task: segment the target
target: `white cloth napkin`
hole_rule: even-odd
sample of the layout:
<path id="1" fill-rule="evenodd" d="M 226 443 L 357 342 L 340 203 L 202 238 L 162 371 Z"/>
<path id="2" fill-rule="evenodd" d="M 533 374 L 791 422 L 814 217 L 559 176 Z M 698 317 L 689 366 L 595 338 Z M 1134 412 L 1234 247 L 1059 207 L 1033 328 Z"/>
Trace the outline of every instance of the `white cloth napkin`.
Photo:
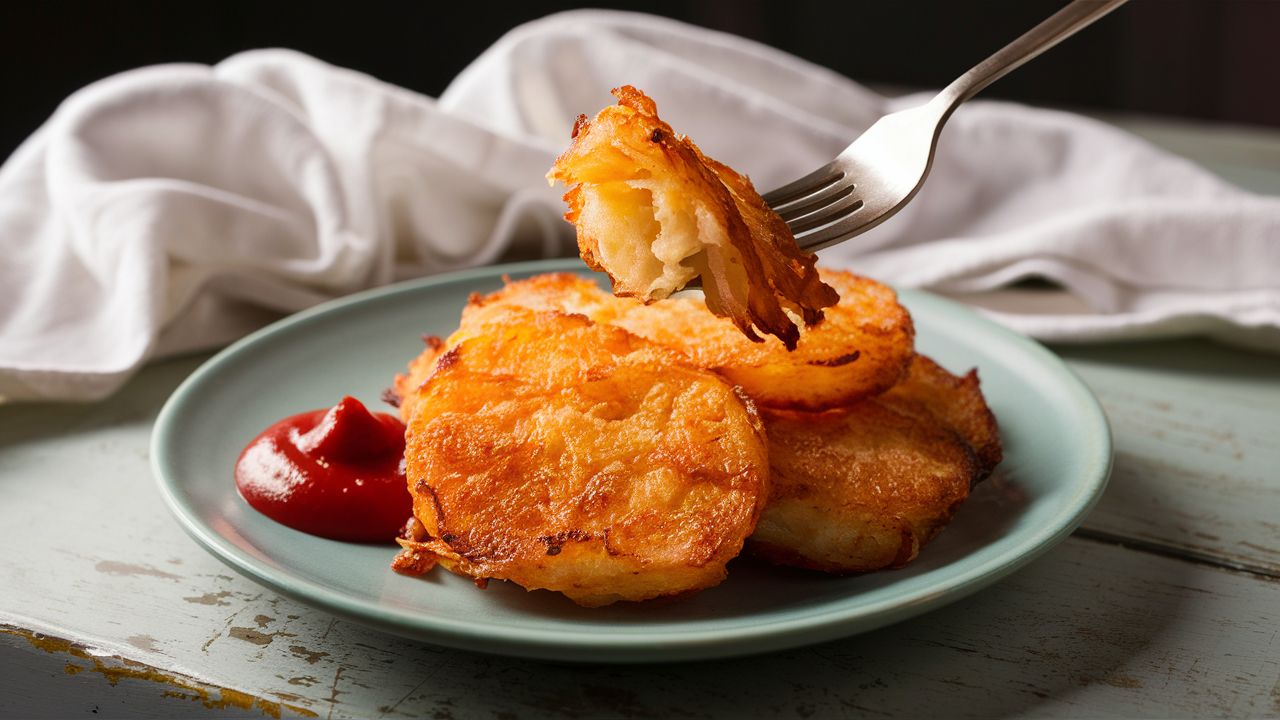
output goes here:
<path id="1" fill-rule="evenodd" d="M 568 254 L 573 244 L 558 195 L 541 177 L 567 141 L 573 118 L 611 103 L 609 88 L 629 82 L 654 96 L 664 117 L 714 156 L 751 175 L 760 190 L 770 188 L 826 162 L 879 116 L 922 98 L 886 99 L 834 73 L 749 41 L 651 16 L 580 10 L 517 27 L 470 65 L 437 101 L 281 49 L 243 53 L 214 66 L 168 65 L 127 72 L 79 90 L 0 168 L 0 397 L 90 399 L 111 393 L 149 356 L 220 345 L 284 313 L 366 287 L 512 256 Z M 1064 113 L 978 100 L 960 109 L 944 131 L 932 176 L 919 196 L 899 215 L 864 236 L 824 252 L 823 260 L 899 284 L 954 293 L 990 288 L 1035 275 L 1058 281 L 1094 310 L 1080 315 L 996 314 L 998 320 L 1043 339 L 1080 340 L 1198 333 L 1227 336 L 1280 351 L 1280 199 L 1253 195 L 1106 125 Z"/>

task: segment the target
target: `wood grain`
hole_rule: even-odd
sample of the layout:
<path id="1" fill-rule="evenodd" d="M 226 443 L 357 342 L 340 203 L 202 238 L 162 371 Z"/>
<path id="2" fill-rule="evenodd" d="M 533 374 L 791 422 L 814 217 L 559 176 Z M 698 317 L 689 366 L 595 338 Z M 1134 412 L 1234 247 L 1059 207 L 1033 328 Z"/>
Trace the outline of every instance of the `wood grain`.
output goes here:
<path id="1" fill-rule="evenodd" d="M 151 667 L 197 666 L 206 682 L 263 700 L 267 708 L 279 703 L 324 717 L 823 717 L 852 715 L 921 717 L 947 707 L 949 716 L 1123 717 L 1264 716 L 1280 712 L 1280 638 L 1277 633 L 1280 582 L 1075 538 L 1001 584 L 939 611 L 872 633 L 806 649 L 727 661 L 651 666 L 595 667 L 516 660 L 448 650 L 387 636 L 263 592 L 243 579 L 201 571 L 186 578 L 203 578 L 210 593 L 189 605 L 156 610 L 146 623 L 154 635 L 124 650 Z M 82 620 L 77 635 L 116 635 L 115 622 L 138 620 L 133 608 L 105 608 L 101 617 Z M 142 574 L 137 591 L 167 595 L 168 579 Z M 172 689 L 158 682 L 156 695 Z M 111 699 L 104 682 L 99 697 Z"/>
<path id="2" fill-rule="evenodd" d="M 1273 579 L 1082 538 L 1070 540 L 1025 570 L 974 597 L 900 625 L 827 645 L 756 658 L 689 665 L 602 668 L 539 663 L 467 654 L 386 636 L 294 603 L 231 573 L 185 537 L 160 503 L 146 460 L 149 426 L 165 395 L 197 362 L 193 359 L 153 365 L 113 401 L 90 406 L 0 407 L 0 436 L 10 443 L 0 451 L 0 544 L 24 549 L 0 561 L 0 622 L 89 644 L 98 655 L 122 658 L 260 699 L 327 716 L 622 716 L 915 715 L 942 707 L 964 716 L 1010 715 L 1071 716 L 1263 715 L 1280 713 L 1279 583 Z M 1099 390 L 1114 417 L 1119 448 L 1135 457 L 1193 468 L 1248 468 L 1222 461 L 1236 452 L 1230 438 L 1197 444 L 1204 427 L 1167 441 L 1154 436 L 1151 403 L 1174 402 L 1170 423 L 1203 422 L 1212 429 L 1218 412 L 1247 457 L 1271 458 L 1266 435 L 1250 428 L 1276 411 L 1264 389 L 1269 376 L 1247 357 L 1198 344 L 1170 352 L 1136 353 L 1134 377 L 1116 367 L 1107 350 L 1070 351 L 1073 363 Z M 1155 475 L 1164 509 L 1183 493 L 1194 493 L 1180 512 L 1151 513 L 1154 521 L 1137 526 L 1125 508 L 1142 498 L 1143 475 L 1120 476 L 1089 526 L 1127 542 L 1153 538 L 1171 548 L 1217 521 L 1217 542 L 1195 546 L 1217 564 L 1261 559 L 1233 548 L 1259 536 L 1274 504 L 1274 479 L 1240 472 L 1221 482 L 1251 494 L 1220 511 L 1235 513 L 1236 523 L 1192 511 L 1196 502 L 1212 507 L 1212 488 L 1184 472 Z M 1218 381 L 1158 358 L 1176 354 L 1216 365 L 1230 359 L 1235 356 L 1243 365 Z M 51 464 L 65 469 L 60 478 L 46 475 Z"/>
<path id="3" fill-rule="evenodd" d="M 1092 536 L 1280 578 L 1280 432 L 1280 364 L 1275 358 L 1198 341 L 1185 340 L 1093 347 L 1057 348 L 1097 394 L 1112 424 L 1117 457 L 1108 491 L 1083 526 Z"/>

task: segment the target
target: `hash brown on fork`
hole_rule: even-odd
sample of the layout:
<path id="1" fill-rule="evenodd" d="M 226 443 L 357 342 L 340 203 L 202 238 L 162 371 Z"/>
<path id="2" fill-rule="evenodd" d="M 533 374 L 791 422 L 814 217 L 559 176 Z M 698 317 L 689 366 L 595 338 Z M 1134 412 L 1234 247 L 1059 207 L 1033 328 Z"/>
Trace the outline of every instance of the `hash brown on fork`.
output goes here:
<path id="1" fill-rule="evenodd" d="M 823 308 L 836 304 L 837 292 L 823 283 L 815 269 L 816 255 L 799 249 L 788 225 L 766 204 L 747 177 L 704 155 L 695 144 L 658 117 L 655 101 L 630 85 L 612 90 L 619 103 L 602 109 L 593 120 L 580 115 L 573 128 L 571 145 L 557 160 L 546 177 L 566 183 L 567 220 L 575 225 L 581 257 L 591 267 L 611 276 L 614 293 L 647 301 L 661 300 L 698 277 L 705 292 L 705 307 L 718 316 L 729 318 L 744 338 L 761 343 L 760 333 L 774 336 L 791 350 L 799 339 L 797 323 L 810 327 L 823 317 Z"/>

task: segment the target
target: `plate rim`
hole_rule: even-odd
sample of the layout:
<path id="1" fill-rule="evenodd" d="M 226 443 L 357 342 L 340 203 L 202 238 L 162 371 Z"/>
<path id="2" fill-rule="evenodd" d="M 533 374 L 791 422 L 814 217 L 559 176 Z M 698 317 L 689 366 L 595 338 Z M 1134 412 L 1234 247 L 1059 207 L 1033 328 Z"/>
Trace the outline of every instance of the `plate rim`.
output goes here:
<path id="1" fill-rule="evenodd" d="M 1028 539 L 908 599 L 888 598 L 875 604 L 847 606 L 827 604 L 800 616 L 729 628 L 710 628 L 616 635 L 586 629 L 571 634 L 559 629 L 497 625 L 466 619 L 446 621 L 351 597 L 312 581 L 284 574 L 223 539 L 200 519 L 194 507 L 180 496 L 173 435 L 191 396 L 235 356 L 279 332 L 340 310 L 431 287 L 526 273 L 587 270 L 576 257 L 483 266 L 414 279 L 337 298 L 280 319 L 232 343 L 204 362 L 173 391 L 158 414 L 151 435 L 150 452 L 152 472 L 165 504 L 187 534 L 211 554 L 245 577 L 304 603 L 389 632 L 456 648 L 540 659 L 603 662 L 643 662 L 708 659 L 773 651 L 872 630 L 959 600 L 1015 572 L 1063 540 L 1079 525 L 1101 496 L 1110 478 L 1114 453 L 1111 431 L 1101 404 L 1075 372 L 1042 344 L 1005 327 L 961 304 L 923 291 L 894 288 L 908 304 L 923 303 L 948 313 L 958 313 L 1034 357 L 1042 367 L 1066 381 L 1059 387 L 1092 425 L 1080 434 L 1093 440 L 1091 453 L 1082 464 L 1082 481 L 1072 496 L 1047 523 L 1032 531 Z"/>

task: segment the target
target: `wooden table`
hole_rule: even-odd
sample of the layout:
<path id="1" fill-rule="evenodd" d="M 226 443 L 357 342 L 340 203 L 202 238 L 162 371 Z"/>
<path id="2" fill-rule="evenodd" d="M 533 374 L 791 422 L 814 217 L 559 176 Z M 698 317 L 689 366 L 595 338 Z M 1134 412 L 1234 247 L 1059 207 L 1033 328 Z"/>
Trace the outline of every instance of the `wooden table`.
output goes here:
<path id="1" fill-rule="evenodd" d="M 289 600 L 234 574 L 188 539 L 162 505 L 148 466 L 148 439 L 155 416 L 171 390 L 205 358 L 155 362 L 111 400 L 91 405 L 0 405 L 0 716 L 193 715 L 452 718 L 585 717 L 1037 716 L 1046 717 L 1280 716 L 1280 358 L 1192 340 L 1122 345 L 1055 348 L 1099 396 L 1113 424 L 1117 455 L 1111 487 L 1078 532 L 1038 561 L 990 588 L 936 612 L 871 633 L 805 649 L 726 661 L 650 666 L 590 667 L 507 659 L 433 647 L 370 630 Z M 1258 191 L 1280 194 L 1280 134 L 1122 119 L 1117 122 Z"/>

